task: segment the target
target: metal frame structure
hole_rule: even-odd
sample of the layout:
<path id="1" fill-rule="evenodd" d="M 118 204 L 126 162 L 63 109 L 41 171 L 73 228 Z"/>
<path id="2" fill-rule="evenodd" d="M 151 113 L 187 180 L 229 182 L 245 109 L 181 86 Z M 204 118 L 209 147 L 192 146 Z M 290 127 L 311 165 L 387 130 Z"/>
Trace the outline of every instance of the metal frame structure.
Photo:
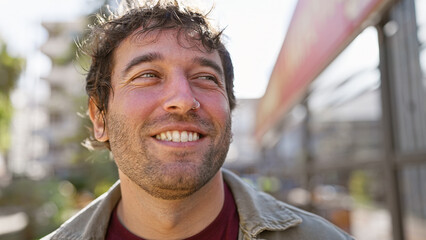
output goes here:
<path id="1" fill-rule="evenodd" d="M 422 76 L 419 59 L 419 46 L 417 36 L 417 27 L 415 15 L 414 0 L 401 0 L 393 7 L 377 26 L 379 36 L 380 56 L 382 107 L 383 116 L 382 121 L 384 129 L 383 136 L 385 159 L 384 167 L 387 185 L 388 206 L 392 217 L 392 227 L 394 240 L 404 240 L 404 213 L 401 186 L 403 169 L 407 166 L 413 164 L 426 164 L 426 116 L 425 111 L 426 97 L 425 88 L 422 83 Z"/>
<path id="2" fill-rule="evenodd" d="M 371 159 L 360 162 L 343 162 L 339 164 L 331 164 L 323 165 L 316 162 L 309 144 L 312 133 L 310 132 L 311 118 L 308 101 L 309 92 L 300 104 L 306 109 L 307 113 L 303 123 L 303 168 L 302 172 L 293 172 L 294 176 L 299 174 L 303 176 L 301 181 L 304 188 L 310 191 L 312 190 L 312 179 L 314 175 L 330 172 L 350 171 L 360 169 L 370 169 L 383 172 L 385 185 L 387 208 L 391 216 L 393 240 L 408 240 L 404 229 L 405 225 L 404 220 L 403 172 L 407 167 L 418 166 L 426 166 L 426 93 L 420 64 L 416 17 L 414 0 L 399 0 L 387 10 L 375 27 L 378 32 L 380 60 L 381 84 L 380 88 L 382 116 L 381 120 L 382 146 L 383 155 L 378 159 Z"/>

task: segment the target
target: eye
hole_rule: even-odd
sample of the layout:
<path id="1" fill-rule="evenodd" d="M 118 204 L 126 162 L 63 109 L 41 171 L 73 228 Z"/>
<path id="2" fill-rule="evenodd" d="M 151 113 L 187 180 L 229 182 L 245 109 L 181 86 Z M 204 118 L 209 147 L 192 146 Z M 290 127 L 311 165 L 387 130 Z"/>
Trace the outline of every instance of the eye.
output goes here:
<path id="1" fill-rule="evenodd" d="M 199 75 L 198 77 L 197 75 L 195 79 L 204 80 L 213 81 L 211 82 L 218 83 L 218 81 L 216 77 L 212 75 Z"/>
<path id="2" fill-rule="evenodd" d="M 158 73 L 154 72 L 143 72 L 138 74 L 137 74 L 129 80 L 129 83 L 140 86 L 149 86 L 154 84 L 158 82 L 161 78 Z"/>
<path id="3" fill-rule="evenodd" d="M 154 78 L 158 77 L 155 73 L 151 73 L 152 72 L 148 73 L 143 73 L 135 77 L 138 78 Z"/>
<path id="4" fill-rule="evenodd" d="M 210 76 L 209 75 L 205 76 L 200 76 L 197 78 L 208 80 L 216 81 L 216 78 L 214 76 Z"/>
<path id="5" fill-rule="evenodd" d="M 135 75 L 131 80 L 134 81 L 149 81 L 155 79 L 159 79 L 160 77 L 158 73 L 149 71 L 151 72 L 143 72 Z"/>
<path id="6" fill-rule="evenodd" d="M 208 72 L 202 72 L 198 74 L 196 74 L 192 77 L 192 81 L 194 85 L 204 89 L 219 89 L 224 90 L 225 88 L 224 84 L 221 78 L 219 77 L 215 74 Z"/>

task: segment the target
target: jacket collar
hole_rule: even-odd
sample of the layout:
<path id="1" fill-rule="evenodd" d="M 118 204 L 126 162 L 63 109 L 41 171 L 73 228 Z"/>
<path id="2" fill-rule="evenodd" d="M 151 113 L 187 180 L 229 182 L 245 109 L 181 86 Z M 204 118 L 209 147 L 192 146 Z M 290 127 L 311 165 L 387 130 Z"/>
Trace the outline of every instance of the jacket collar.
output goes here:
<path id="1" fill-rule="evenodd" d="M 254 189 L 234 174 L 228 170 L 222 169 L 224 181 L 228 184 L 233 194 L 238 211 L 241 231 L 249 238 L 255 238 L 257 235 L 266 230 L 271 231 L 282 231 L 301 223 L 302 219 L 289 209 L 288 205 L 277 200 L 267 194 L 258 191 Z M 103 239 L 106 231 L 111 213 L 121 197 L 120 184 L 118 180 L 107 192 L 84 208 L 81 212 L 62 225 L 59 229 L 43 239 Z"/>
<path id="2" fill-rule="evenodd" d="M 233 193 L 236 203 L 240 220 L 240 226 L 243 233 L 253 238 L 257 236 L 260 233 L 266 230 L 271 231 L 282 231 L 301 223 L 302 219 L 289 209 L 288 205 L 275 199 L 271 196 L 262 192 L 260 192 L 254 189 L 234 174 L 228 170 L 222 169 L 223 176 L 225 181 L 228 185 Z"/>

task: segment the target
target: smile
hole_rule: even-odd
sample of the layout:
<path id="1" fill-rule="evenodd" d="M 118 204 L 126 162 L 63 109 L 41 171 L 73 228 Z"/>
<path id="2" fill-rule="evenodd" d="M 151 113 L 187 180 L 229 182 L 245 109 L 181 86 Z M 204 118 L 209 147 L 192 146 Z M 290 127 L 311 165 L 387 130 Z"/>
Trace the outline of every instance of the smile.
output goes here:
<path id="1" fill-rule="evenodd" d="M 200 136 L 197 132 L 193 132 L 181 131 L 173 130 L 175 131 L 168 131 L 160 133 L 156 135 L 155 136 L 156 139 L 164 141 L 181 142 L 188 142 L 197 141 L 200 137 Z"/>

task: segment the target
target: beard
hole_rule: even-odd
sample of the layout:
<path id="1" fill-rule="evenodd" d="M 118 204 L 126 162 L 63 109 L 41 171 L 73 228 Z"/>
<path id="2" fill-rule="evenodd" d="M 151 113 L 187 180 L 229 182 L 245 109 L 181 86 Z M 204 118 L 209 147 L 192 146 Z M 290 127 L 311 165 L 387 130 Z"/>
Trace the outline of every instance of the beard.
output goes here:
<path id="1" fill-rule="evenodd" d="M 168 200 L 172 200 L 181 199 L 189 196 L 196 192 L 212 179 L 221 168 L 225 160 L 232 137 L 231 130 L 231 120 L 229 115 L 225 121 L 224 126 L 215 125 L 212 121 L 203 119 L 194 112 L 191 112 L 184 116 L 170 113 L 154 119 L 147 119 L 136 129 L 130 125 L 127 117 L 122 115 L 114 114 L 108 114 L 107 119 L 107 128 L 111 149 L 116 163 L 120 171 L 150 195 L 157 198 Z M 150 130 L 171 122 L 180 123 L 188 123 L 196 125 L 205 130 L 208 142 L 203 149 L 173 151 L 169 150 L 165 151 L 153 143 L 153 139 L 149 135 Z"/>

